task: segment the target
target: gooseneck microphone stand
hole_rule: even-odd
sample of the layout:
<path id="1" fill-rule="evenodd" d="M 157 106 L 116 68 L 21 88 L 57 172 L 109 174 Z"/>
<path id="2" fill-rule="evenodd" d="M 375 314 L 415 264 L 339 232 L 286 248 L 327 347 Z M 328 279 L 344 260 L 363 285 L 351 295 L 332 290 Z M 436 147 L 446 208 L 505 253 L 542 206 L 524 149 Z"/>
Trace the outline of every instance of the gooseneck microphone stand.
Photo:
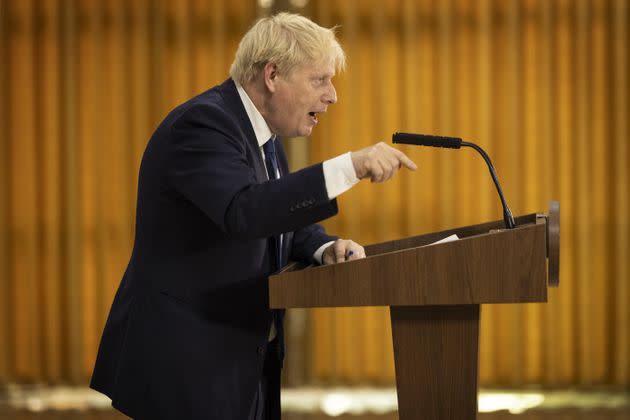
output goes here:
<path id="1" fill-rule="evenodd" d="M 428 135 L 405 133 L 394 133 L 391 140 L 396 144 L 408 144 L 433 147 L 437 147 L 458 149 L 463 146 L 472 148 L 478 152 L 482 156 L 488 167 L 493 180 L 498 192 L 503 208 L 503 217 L 506 228 L 513 229 L 516 225 L 512 213 L 507 204 L 494 167 L 487 153 L 479 146 L 470 142 L 464 142 L 461 138 Z"/>

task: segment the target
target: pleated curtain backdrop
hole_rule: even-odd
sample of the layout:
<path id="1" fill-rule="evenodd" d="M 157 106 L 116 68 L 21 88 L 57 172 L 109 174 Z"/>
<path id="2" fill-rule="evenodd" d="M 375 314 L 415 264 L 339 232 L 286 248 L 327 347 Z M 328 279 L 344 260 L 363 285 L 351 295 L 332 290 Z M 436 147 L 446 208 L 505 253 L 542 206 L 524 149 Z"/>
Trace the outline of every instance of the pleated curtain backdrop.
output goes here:
<path id="1" fill-rule="evenodd" d="M 41 381 L 84 383 L 91 373 L 101 332 L 116 289 L 129 258 L 133 239 L 138 168 L 144 148 L 153 130 L 170 109 L 195 94 L 225 80 L 239 40 L 257 16 L 252 1 L 240 0 L 223 1 L 201 0 L 176 1 L 156 0 L 112 1 L 72 0 L 5 0 L 0 3 L 0 200 L 0 383 Z"/>
<path id="2" fill-rule="evenodd" d="M 630 191 L 629 108 L 628 26 L 630 2 L 623 0 L 502 0 L 342 1 L 323 0 L 309 3 L 309 13 L 323 25 L 341 24 L 340 35 L 349 57 L 348 71 L 336 79 L 339 102 L 323 115 L 310 143 L 312 163 L 380 140 L 391 141 L 392 132 L 401 131 L 458 136 L 481 145 L 492 157 L 513 213 L 547 212 L 550 199 L 558 199 L 562 207 L 561 287 L 550 291 L 549 304 L 487 305 L 482 308 L 480 347 L 480 380 L 482 385 L 584 385 L 603 384 L 626 385 L 630 382 L 630 293 L 629 202 Z M 402 147 L 419 165 L 418 173 L 404 173 L 384 185 L 363 183 L 340 198 L 340 215 L 325 223 L 329 231 L 370 243 L 502 218 L 500 203 L 483 160 L 473 150 L 436 150 Z M 393 383 L 394 375 L 388 309 L 367 308 L 363 309 L 319 309 L 311 311 L 310 375 L 321 381 Z"/>
<path id="3" fill-rule="evenodd" d="M 324 26 L 340 25 L 339 34 L 349 58 L 349 70 L 335 79 L 340 102 L 330 107 L 308 143 L 312 163 L 389 138 L 395 130 L 460 136 L 483 146 L 493 159 L 514 214 L 547 211 L 549 199 L 560 199 L 562 209 L 561 289 L 551 291 L 547 305 L 486 306 L 481 310 L 480 371 L 482 385 L 630 384 L 629 152 L 628 103 L 628 39 L 629 2 L 625 0 L 417 0 L 311 0 L 302 11 Z M 238 42 L 258 13 L 255 1 L 77 0 L 2 0 L 0 12 L 0 382 L 85 382 L 91 371 L 100 332 L 132 247 L 137 173 L 142 151 L 153 129 L 173 106 L 224 79 Z M 499 202 L 482 159 L 472 152 L 402 148 L 421 166 L 417 173 L 404 173 L 385 185 L 364 182 L 340 198 L 340 215 L 324 223 L 331 232 L 369 243 L 501 218 Z M 321 309 L 300 312 L 303 342 L 289 350 L 288 366 L 303 373 L 294 383 L 393 384 L 394 372 L 388 309 L 381 308 Z"/>

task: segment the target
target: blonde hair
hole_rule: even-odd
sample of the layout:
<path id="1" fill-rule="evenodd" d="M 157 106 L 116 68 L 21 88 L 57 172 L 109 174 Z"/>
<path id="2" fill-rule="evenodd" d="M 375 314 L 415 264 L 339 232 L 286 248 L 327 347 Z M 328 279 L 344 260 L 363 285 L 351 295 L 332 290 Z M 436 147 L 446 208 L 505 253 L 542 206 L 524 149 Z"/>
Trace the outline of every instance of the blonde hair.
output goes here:
<path id="1" fill-rule="evenodd" d="M 337 71 L 342 71 L 345 67 L 345 54 L 334 34 L 337 27 L 325 28 L 316 24 L 309 19 L 300 15 L 283 12 L 257 21 L 244 36 L 241 41 L 230 69 L 230 76 L 241 85 L 251 81 L 269 61 L 275 64 L 279 73 L 288 75 L 296 66 L 313 62 L 326 61 L 330 60 Z"/>

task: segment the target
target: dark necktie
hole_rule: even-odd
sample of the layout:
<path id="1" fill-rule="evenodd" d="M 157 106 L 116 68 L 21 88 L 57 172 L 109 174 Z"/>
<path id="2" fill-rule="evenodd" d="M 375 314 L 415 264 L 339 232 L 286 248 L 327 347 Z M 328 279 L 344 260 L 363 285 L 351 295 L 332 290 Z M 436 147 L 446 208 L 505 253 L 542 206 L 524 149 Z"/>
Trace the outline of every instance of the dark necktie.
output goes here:
<path id="1" fill-rule="evenodd" d="M 265 162 L 269 179 L 271 180 L 280 178 L 280 173 L 275 150 L 275 136 L 272 136 L 263 146 L 265 157 Z M 283 267 L 282 254 L 282 235 L 278 234 L 273 237 L 275 243 L 276 259 L 276 264 L 275 271 Z"/>
<path id="2" fill-rule="evenodd" d="M 270 180 L 277 179 L 280 177 L 280 173 L 276 155 L 275 144 L 275 136 L 272 136 L 263 146 L 265 158 L 265 163 L 267 170 L 268 176 Z M 277 333 L 278 346 L 277 350 L 281 366 L 283 361 L 284 351 L 283 322 L 284 310 L 272 310 L 273 320 Z M 283 267 L 282 248 L 282 234 L 272 236 L 272 242 L 275 244 L 276 264 L 274 271 L 278 270 Z"/>

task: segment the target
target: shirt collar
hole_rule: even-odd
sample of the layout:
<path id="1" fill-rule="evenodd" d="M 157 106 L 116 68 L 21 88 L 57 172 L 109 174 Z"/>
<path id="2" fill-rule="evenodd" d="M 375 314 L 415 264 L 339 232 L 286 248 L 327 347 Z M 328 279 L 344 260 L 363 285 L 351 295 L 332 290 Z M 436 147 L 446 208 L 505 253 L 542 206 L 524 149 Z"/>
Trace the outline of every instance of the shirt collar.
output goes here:
<path id="1" fill-rule="evenodd" d="M 262 115 L 255 106 L 246 92 L 240 84 L 235 82 L 237 90 L 253 128 L 259 147 L 261 147 L 271 138 L 273 134 Z"/>

